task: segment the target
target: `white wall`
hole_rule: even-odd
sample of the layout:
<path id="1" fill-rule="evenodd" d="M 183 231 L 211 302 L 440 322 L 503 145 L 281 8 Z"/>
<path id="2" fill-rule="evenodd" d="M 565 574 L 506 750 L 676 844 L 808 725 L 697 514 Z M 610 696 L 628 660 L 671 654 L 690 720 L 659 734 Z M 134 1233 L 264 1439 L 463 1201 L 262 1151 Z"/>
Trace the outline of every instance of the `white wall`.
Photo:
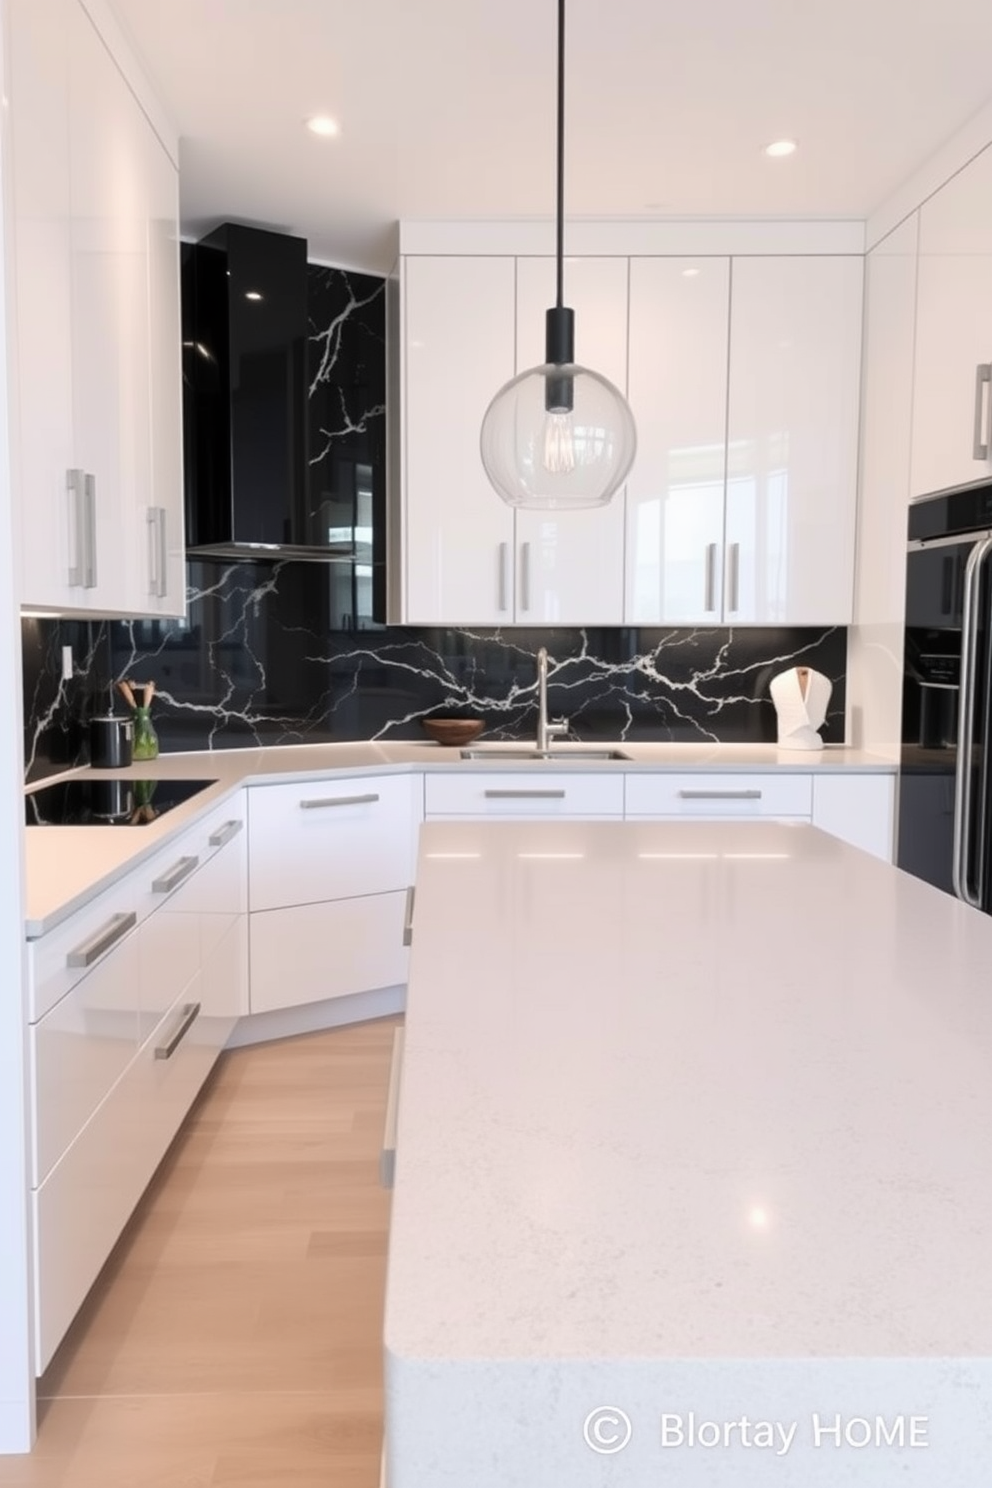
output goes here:
<path id="1" fill-rule="evenodd" d="M 0 694 L 5 700 L 6 725 L 0 732 L 0 1085 L 0 1452 L 28 1452 L 34 1436 L 34 1379 L 29 1310 L 30 1263 L 27 1144 L 27 1065 L 23 923 L 23 738 L 20 622 L 15 584 L 15 542 L 9 461 L 7 363 L 0 357 Z M 0 229 L 8 190 L 6 133 L 0 135 Z M 0 10 L 0 71 L 6 96 L 6 8 Z M 7 345 L 6 294 L 0 296 L 0 345 Z M 0 264 L 0 284 L 6 284 L 6 258 Z"/>

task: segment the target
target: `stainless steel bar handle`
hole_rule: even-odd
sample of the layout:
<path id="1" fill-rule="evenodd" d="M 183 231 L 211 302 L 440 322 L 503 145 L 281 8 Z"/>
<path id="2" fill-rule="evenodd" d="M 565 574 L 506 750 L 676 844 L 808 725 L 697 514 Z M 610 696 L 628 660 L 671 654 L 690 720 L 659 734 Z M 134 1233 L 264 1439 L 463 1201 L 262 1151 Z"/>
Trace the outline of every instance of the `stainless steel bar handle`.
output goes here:
<path id="1" fill-rule="evenodd" d="M 84 587 L 90 589 L 95 588 L 97 584 L 97 546 L 95 476 L 89 472 L 84 475 L 85 545 L 85 562 Z"/>
<path id="2" fill-rule="evenodd" d="M 68 570 L 68 586 L 73 587 L 83 587 L 85 583 L 86 560 L 85 556 L 86 526 L 85 501 L 85 471 L 75 468 L 67 470 L 67 481 L 70 560 Z"/>
<path id="3" fill-rule="evenodd" d="M 210 846 L 219 848 L 224 846 L 243 829 L 243 820 L 235 819 L 225 823 L 209 836 L 208 842 Z"/>
<path id="4" fill-rule="evenodd" d="M 404 946 L 411 946 L 413 937 L 413 922 L 415 898 L 415 886 L 409 886 L 406 892 L 406 898 L 402 942 Z"/>
<path id="5" fill-rule="evenodd" d="M 149 593 L 154 597 L 161 598 L 167 595 L 166 534 L 166 508 L 159 506 L 148 508 L 147 515 L 149 534 L 149 548 L 150 570 Z"/>
<path id="6" fill-rule="evenodd" d="M 66 965 L 70 968 L 81 968 L 90 967 L 128 933 L 137 923 L 137 913 L 132 911 L 117 914 L 88 941 L 76 947 L 67 954 Z"/>
<path id="7" fill-rule="evenodd" d="M 716 574 L 717 552 L 718 545 L 714 542 L 707 545 L 706 550 L 705 591 L 704 607 L 707 612 L 716 611 Z"/>
<path id="8" fill-rule="evenodd" d="M 520 554 L 520 585 L 521 589 L 520 602 L 520 610 L 529 611 L 531 607 L 531 564 L 530 560 L 531 546 L 530 541 L 521 543 Z"/>
<path id="9" fill-rule="evenodd" d="M 732 543 L 729 548 L 729 585 L 728 612 L 733 613 L 739 609 L 740 552 L 740 543 Z"/>
<path id="10" fill-rule="evenodd" d="M 977 594 L 981 567 L 992 548 L 992 538 L 974 544 L 965 567 L 962 621 L 958 730 L 952 841 L 952 882 L 956 896 L 971 907 L 980 907 L 980 897 L 972 888 L 968 878 L 968 865 L 971 847 L 970 834 L 972 757 L 974 730 L 978 611 Z"/>
<path id="11" fill-rule="evenodd" d="M 761 789 L 748 788 L 736 790 L 729 789 L 723 790 L 685 789 L 678 791 L 679 798 L 689 800 L 752 800 L 761 799 L 763 793 Z"/>
<path id="12" fill-rule="evenodd" d="M 166 1060 L 172 1057 L 200 1014 L 201 1006 L 199 1002 L 185 1005 L 182 1011 L 181 1021 L 176 1031 L 166 1044 L 155 1048 L 154 1054 L 155 1060 Z"/>
<path id="13" fill-rule="evenodd" d="M 156 893 L 170 893 L 184 881 L 199 866 L 199 856 L 183 856 L 173 868 L 153 881 L 152 890 Z"/>
<path id="14" fill-rule="evenodd" d="M 168 533 L 167 524 L 168 516 L 167 509 L 163 506 L 158 508 L 160 569 L 161 583 L 159 597 L 168 597 Z"/>
<path id="15" fill-rule="evenodd" d="M 312 810 L 353 805 L 368 804 L 378 802 L 380 798 L 379 793 L 368 793 L 328 798 L 322 798 L 302 799 L 299 803 L 300 810 Z"/>
<path id="16" fill-rule="evenodd" d="M 562 799 L 567 795 L 564 789 L 488 789 L 483 792 L 486 799 Z"/>
<path id="17" fill-rule="evenodd" d="M 508 609 L 508 550 L 509 546 L 507 542 L 501 542 L 498 546 L 498 591 L 497 602 L 498 608 L 502 613 Z"/>
<path id="18" fill-rule="evenodd" d="M 984 435 L 986 397 L 985 392 L 986 385 L 992 384 L 992 363 L 976 365 L 974 415 L 973 458 L 977 461 L 985 461 L 989 459 L 990 451 L 989 438 Z M 990 423 L 992 423 L 992 410 L 990 410 Z"/>

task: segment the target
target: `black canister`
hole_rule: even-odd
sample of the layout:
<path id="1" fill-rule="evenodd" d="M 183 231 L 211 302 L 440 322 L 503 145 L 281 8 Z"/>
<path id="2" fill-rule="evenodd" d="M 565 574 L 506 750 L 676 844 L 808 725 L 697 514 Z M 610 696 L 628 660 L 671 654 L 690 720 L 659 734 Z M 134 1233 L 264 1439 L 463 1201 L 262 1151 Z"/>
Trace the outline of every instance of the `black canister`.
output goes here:
<path id="1" fill-rule="evenodd" d="M 89 725 L 90 759 L 91 765 L 96 768 L 122 769 L 132 764 L 133 727 L 131 719 L 113 715 L 92 718 Z"/>

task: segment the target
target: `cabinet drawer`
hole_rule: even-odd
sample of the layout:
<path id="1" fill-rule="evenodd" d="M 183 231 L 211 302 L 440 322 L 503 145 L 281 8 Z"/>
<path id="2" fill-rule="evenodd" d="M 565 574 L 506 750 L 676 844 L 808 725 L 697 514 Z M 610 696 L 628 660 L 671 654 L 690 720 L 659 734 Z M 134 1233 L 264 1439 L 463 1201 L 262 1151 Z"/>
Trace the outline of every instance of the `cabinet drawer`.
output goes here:
<path id="1" fill-rule="evenodd" d="M 154 909 L 154 900 L 144 875 L 140 880 L 136 874 L 113 886 L 44 937 L 27 942 L 29 993 L 29 1022 L 36 1023 L 77 984 L 108 957 L 112 956 L 121 940 Z M 133 915 L 130 926 L 124 921 Z"/>
<path id="2" fill-rule="evenodd" d="M 34 1111 L 33 1182 L 35 1186 L 45 1177 L 135 1057 L 139 1043 L 140 958 L 138 933 L 132 931 L 118 944 L 110 955 L 79 983 L 29 1031 Z"/>
<path id="3" fill-rule="evenodd" d="M 36 1371 L 42 1374 L 122 1231 L 152 1172 L 142 1172 L 139 1149 L 144 1133 L 140 1078 L 134 1061 L 33 1196 L 35 1268 Z"/>
<path id="4" fill-rule="evenodd" d="M 406 775 L 315 781 L 300 784 L 252 787 L 249 800 L 249 903 L 253 912 L 404 889 L 412 879 L 417 824 L 421 815 L 416 790 L 421 780 Z"/>
<path id="5" fill-rule="evenodd" d="M 626 815 L 631 816 L 698 817 L 810 817 L 812 812 L 812 783 L 810 775 L 790 774 L 720 774 L 708 771 L 688 774 L 628 775 L 626 782 Z"/>
<path id="6" fill-rule="evenodd" d="M 134 915 L 137 925 L 168 902 L 190 878 L 184 870 L 195 857 L 195 871 L 205 908 L 242 912 L 246 890 L 245 847 L 228 825 L 244 819 L 244 792 L 240 792 L 194 825 L 166 841 L 160 850 L 49 933 L 27 944 L 29 975 L 29 1022 L 36 1022 L 113 948 L 113 934 L 121 915 Z M 106 935 L 109 943 L 105 951 L 92 944 Z M 210 840 L 219 837 L 227 839 L 220 843 Z M 82 964 L 88 954 L 90 965 Z"/>
<path id="7" fill-rule="evenodd" d="M 256 913 L 250 917 L 250 1005 L 252 1014 L 406 983 L 409 953 L 403 943 L 407 896 L 405 891 L 394 893 Z"/>
<path id="8" fill-rule="evenodd" d="M 142 1131 L 140 1139 L 140 1164 L 147 1183 L 171 1143 L 219 1054 L 219 1025 L 206 1008 L 206 988 L 201 974 L 191 982 L 162 1020 L 139 1054 L 136 1067 L 141 1087 L 142 1113 Z"/>
<path id="9" fill-rule="evenodd" d="M 624 783 L 622 774 L 585 774 L 541 771 L 473 773 L 427 775 L 425 781 L 425 807 L 427 816 L 459 815 L 477 817 L 623 817 Z"/>

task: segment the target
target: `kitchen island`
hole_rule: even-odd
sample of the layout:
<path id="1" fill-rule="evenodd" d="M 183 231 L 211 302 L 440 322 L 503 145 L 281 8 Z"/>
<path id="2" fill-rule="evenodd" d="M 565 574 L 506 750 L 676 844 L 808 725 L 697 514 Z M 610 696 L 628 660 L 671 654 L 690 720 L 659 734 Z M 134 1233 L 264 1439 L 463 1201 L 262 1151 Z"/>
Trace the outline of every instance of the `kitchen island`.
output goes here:
<path id="1" fill-rule="evenodd" d="M 421 833 L 399 1115 L 385 1320 L 388 1488 L 713 1488 L 986 1488 L 992 1468 L 992 920 L 810 826 L 759 822 L 428 823 Z"/>

